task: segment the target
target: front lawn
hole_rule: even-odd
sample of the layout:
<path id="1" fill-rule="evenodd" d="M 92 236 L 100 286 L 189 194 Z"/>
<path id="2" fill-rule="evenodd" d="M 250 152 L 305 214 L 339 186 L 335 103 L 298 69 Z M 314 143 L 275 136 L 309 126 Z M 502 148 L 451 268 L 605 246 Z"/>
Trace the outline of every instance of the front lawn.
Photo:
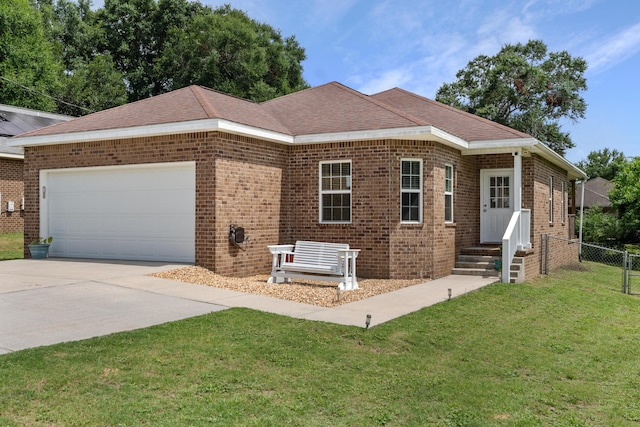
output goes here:
<path id="1" fill-rule="evenodd" d="M 24 233 L 4 233 L 0 235 L 0 260 L 16 259 L 20 259 L 24 257 L 23 253 L 24 247 Z"/>
<path id="2" fill-rule="evenodd" d="M 513 426 L 632 426 L 640 422 L 640 299 L 620 293 L 620 269 L 586 262 L 521 285 L 496 284 L 367 330 L 318 322 L 305 321 L 246 309 L 234 309 L 137 331 L 30 350 L 0 356 L 0 425 L 138 425 L 373 426 L 378 425 Z"/>

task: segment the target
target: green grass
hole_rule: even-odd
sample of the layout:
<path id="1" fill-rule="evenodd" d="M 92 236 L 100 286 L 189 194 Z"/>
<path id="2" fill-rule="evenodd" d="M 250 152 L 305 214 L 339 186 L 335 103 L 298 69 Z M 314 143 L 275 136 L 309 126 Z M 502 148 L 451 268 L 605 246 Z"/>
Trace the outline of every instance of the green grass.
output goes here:
<path id="1" fill-rule="evenodd" d="M 579 267 L 554 272 L 551 276 L 519 285 L 496 284 L 367 330 L 324 323 L 305 321 L 244 309 L 234 309 L 138 331 L 24 351 L 0 356 L 0 425 L 136 425 L 374 426 L 378 425 L 503 426 L 628 426 L 640 424 L 640 299 L 620 293 L 620 269 L 583 262 Z"/>
<path id="2" fill-rule="evenodd" d="M 23 254 L 24 244 L 23 240 L 24 236 L 23 233 L 4 233 L 0 235 L 0 260 L 17 259 L 21 259 L 25 256 Z"/>

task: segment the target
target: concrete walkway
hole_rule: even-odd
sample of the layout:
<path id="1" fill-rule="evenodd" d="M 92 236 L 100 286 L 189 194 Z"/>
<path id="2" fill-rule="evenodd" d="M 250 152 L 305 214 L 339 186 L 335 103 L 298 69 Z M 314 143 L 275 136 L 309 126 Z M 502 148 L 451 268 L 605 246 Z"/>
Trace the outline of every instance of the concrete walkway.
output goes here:
<path id="1" fill-rule="evenodd" d="M 57 259 L 43 260 L 13 260 L 0 262 L 0 354 L 38 346 L 83 339 L 123 331 L 137 329 L 234 307 L 243 307 L 303 319 L 364 327 L 367 314 L 371 315 L 371 327 L 448 299 L 448 288 L 454 298 L 499 280 L 494 277 L 451 276 L 333 308 L 326 308 L 256 295 L 150 277 L 149 273 L 184 267 L 178 264 Z"/>

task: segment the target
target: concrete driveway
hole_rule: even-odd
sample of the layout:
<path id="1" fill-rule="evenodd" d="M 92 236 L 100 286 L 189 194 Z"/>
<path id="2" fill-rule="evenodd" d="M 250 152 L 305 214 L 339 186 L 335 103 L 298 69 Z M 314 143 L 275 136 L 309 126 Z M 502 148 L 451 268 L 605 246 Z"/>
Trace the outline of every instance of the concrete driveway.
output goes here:
<path id="1" fill-rule="evenodd" d="M 62 342 L 78 340 L 123 331 L 137 329 L 221 310 L 227 307 L 190 298 L 188 292 L 184 295 L 174 292 L 164 292 L 169 287 L 180 286 L 173 282 L 146 276 L 153 272 L 168 270 L 184 266 L 175 264 L 144 262 L 119 262 L 61 259 L 52 258 L 43 260 L 13 260 L 0 262 L 0 354 L 19 350 Z"/>

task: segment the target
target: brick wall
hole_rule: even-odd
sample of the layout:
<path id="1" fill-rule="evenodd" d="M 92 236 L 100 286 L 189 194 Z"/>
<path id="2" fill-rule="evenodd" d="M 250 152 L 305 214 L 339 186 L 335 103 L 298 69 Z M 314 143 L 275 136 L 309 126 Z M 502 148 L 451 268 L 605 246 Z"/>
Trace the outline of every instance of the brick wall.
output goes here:
<path id="1" fill-rule="evenodd" d="M 313 240 L 348 243 L 351 247 L 361 250 L 358 260 L 358 275 L 362 277 L 390 277 L 390 263 L 389 248 L 391 225 L 399 222 L 390 210 L 389 189 L 392 184 L 389 180 L 389 144 L 383 141 L 355 141 L 329 144 L 317 144 L 291 147 L 286 190 L 288 203 L 284 238 L 280 243 L 293 243 L 297 240 Z M 350 224 L 331 224 L 319 222 L 319 162 L 324 161 L 347 161 L 352 161 L 352 220 Z"/>
<path id="2" fill-rule="evenodd" d="M 358 263 L 359 276 L 386 278 L 442 277 L 449 274 L 461 249 L 479 243 L 479 170 L 487 168 L 513 168 L 512 154 L 463 156 L 457 150 L 429 141 L 363 141 L 287 146 L 219 132 L 203 132 L 176 136 L 165 136 L 26 148 L 24 169 L 26 209 L 25 242 L 31 241 L 39 235 L 39 170 L 46 169 L 189 161 L 196 161 L 196 262 L 221 274 L 239 276 L 269 273 L 271 260 L 267 245 L 289 243 L 305 239 L 348 243 L 361 251 Z M 568 179 L 561 169 L 534 155 L 523 159 L 523 207 L 532 209 L 534 255 L 527 258 L 527 277 L 540 272 L 539 236 L 548 233 L 566 237 L 568 224 L 560 221 L 560 181 Z M 348 224 L 320 224 L 319 219 L 319 162 L 349 160 L 352 164 L 352 221 Z M 401 224 L 400 219 L 400 165 L 403 158 L 423 159 L 423 224 Z M 444 224 L 444 165 L 448 163 L 454 166 L 454 224 Z M 230 224 L 243 227 L 249 240 L 245 251 L 228 242 Z M 554 175 L 554 223 L 549 225 L 547 181 L 550 174 Z M 568 259 L 573 256 L 571 251 L 558 251 Z M 565 262 L 558 256 L 554 263 Z"/>
<path id="3" fill-rule="evenodd" d="M 474 157 L 462 157 L 459 151 L 428 141 L 364 141 L 291 147 L 287 192 L 291 205 L 287 223 L 283 228 L 287 230 L 283 244 L 305 239 L 342 242 L 349 243 L 351 247 L 361 249 L 358 264 L 359 277 L 399 278 L 440 277 L 450 274 L 455 262 L 455 257 L 462 247 L 476 244 L 479 237 L 478 182 Z M 319 224 L 319 162 L 324 161 L 335 161 L 350 160 L 352 164 L 352 224 Z M 401 159 L 423 159 L 423 222 L 419 224 L 401 223 L 400 192 Z M 444 223 L 444 163 L 454 165 L 454 224 Z"/>
<path id="4" fill-rule="evenodd" d="M 24 214 L 20 208 L 23 192 L 23 161 L 18 159 L 12 159 L 0 158 L 0 194 L 1 198 L 0 209 L 0 233 L 17 232 L 22 232 L 24 228 Z M 14 212 L 7 212 L 7 201 L 14 201 Z"/>
<path id="5" fill-rule="evenodd" d="M 389 278 L 423 278 L 432 277 L 434 272 L 434 213 L 437 208 L 434 204 L 434 143 L 422 141 L 390 141 L 389 166 L 389 178 L 388 195 L 390 228 L 391 232 L 389 241 L 390 265 Z M 417 224 L 401 223 L 401 159 L 422 159 L 423 198 L 422 205 L 423 223 Z"/>
<path id="6" fill-rule="evenodd" d="M 189 134 L 35 147 L 26 147 L 25 152 L 25 243 L 35 239 L 39 233 L 39 170 L 45 169 L 120 165 L 188 161 L 196 161 L 196 263 L 225 275 L 245 276 L 255 274 L 265 274 L 270 271 L 271 259 L 266 245 L 278 242 L 281 231 L 281 207 L 279 202 L 282 171 L 285 167 L 287 148 L 277 144 L 216 132 L 201 132 Z M 228 243 L 229 227 L 232 223 L 246 228 L 246 234 L 252 238 L 245 252 Z"/>
<path id="7" fill-rule="evenodd" d="M 549 243 L 552 247 L 550 252 L 549 267 L 554 268 L 578 260 L 578 245 L 566 243 L 569 224 L 568 218 L 565 214 L 565 222 L 561 221 L 562 201 L 561 181 L 565 183 L 565 211 L 568 204 L 568 187 L 569 183 L 567 172 L 536 155 L 530 157 L 523 159 L 523 206 L 531 209 L 532 223 L 532 233 L 531 237 L 534 253 L 526 258 L 526 277 L 531 278 L 541 274 L 544 241 L 543 236 L 547 234 L 561 238 L 563 240 L 550 239 Z M 553 176 L 553 222 L 549 221 L 549 176 Z"/>

